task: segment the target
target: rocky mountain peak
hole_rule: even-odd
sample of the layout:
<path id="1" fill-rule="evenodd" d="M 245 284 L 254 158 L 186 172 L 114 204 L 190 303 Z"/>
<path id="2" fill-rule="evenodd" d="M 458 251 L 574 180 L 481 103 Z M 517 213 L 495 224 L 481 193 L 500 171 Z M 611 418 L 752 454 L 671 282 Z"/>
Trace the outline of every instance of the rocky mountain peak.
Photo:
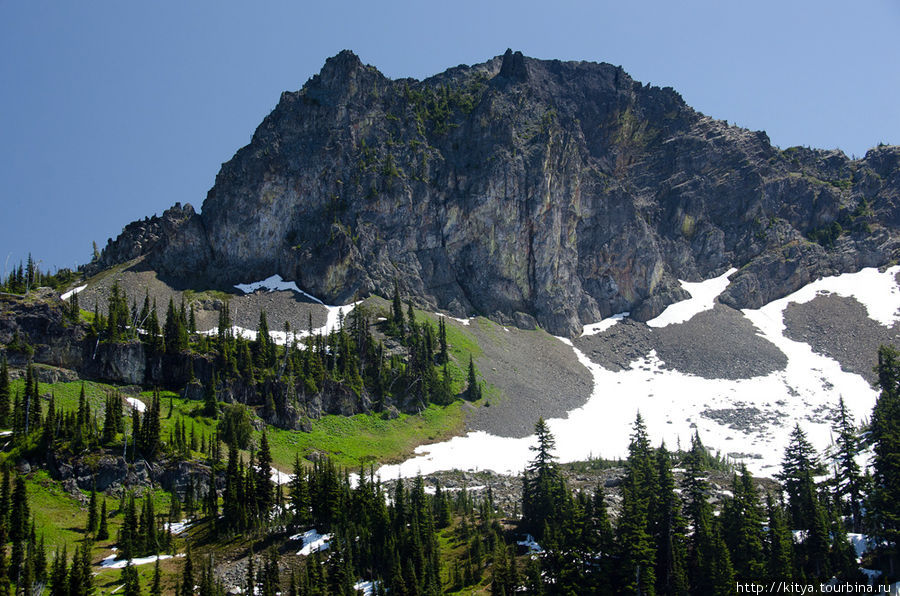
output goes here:
<path id="1" fill-rule="evenodd" d="M 500 70 L 498 77 L 510 81 L 521 82 L 528 79 L 528 70 L 526 65 L 525 58 L 520 51 L 513 52 L 511 49 L 507 49 L 503 56 Z"/>
<path id="2" fill-rule="evenodd" d="M 223 166 L 199 214 L 157 222 L 138 235 L 128 227 L 98 261 L 105 266 L 128 255 L 147 254 L 146 263 L 171 277 L 202 278 L 224 285 L 256 280 L 276 273 L 332 304 L 371 294 L 391 295 L 395 283 L 421 306 L 462 315 L 481 314 L 506 324 L 539 325 L 558 335 L 577 336 L 583 325 L 624 310 L 646 320 L 685 295 L 678 279 L 697 281 L 739 267 L 721 300 L 737 307 L 754 307 L 791 292 L 815 277 L 883 264 L 898 256 L 900 189 L 896 149 L 881 148 L 854 162 L 839 152 L 773 147 L 765 133 L 745 130 L 694 112 L 675 91 L 634 82 L 621 68 L 606 64 L 536 60 L 511 50 L 482 64 L 456 67 L 424 80 L 390 80 L 347 50 L 334 57 L 299 91 L 285 94 L 245 147 Z"/>

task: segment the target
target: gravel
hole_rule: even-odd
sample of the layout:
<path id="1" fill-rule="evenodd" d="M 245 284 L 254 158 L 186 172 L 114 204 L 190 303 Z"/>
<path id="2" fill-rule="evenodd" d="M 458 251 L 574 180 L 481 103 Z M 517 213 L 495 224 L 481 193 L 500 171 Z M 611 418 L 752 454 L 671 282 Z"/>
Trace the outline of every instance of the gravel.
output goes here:
<path id="1" fill-rule="evenodd" d="M 844 371 L 859 374 L 872 384 L 878 379 L 873 369 L 877 364 L 877 350 L 881 344 L 900 345 L 900 324 L 886 327 L 869 318 L 865 307 L 855 299 L 831 294 L 822 294 L 804 304 L 790 304 L 784 311 L 785 335 L 791 339 L 809 344 L 815 352 L 830 357 L 839 362 Z"/>
<path id="2" fill-rule="evenodd" d="M 178 307 L 183 297 L 188 306 L 193 302 L 198 331 L 206 331 L 217 326 L 223 296 L 229 301 L 232 324 L 253 330 L 258 326 L 260 310 L 265 310 L 271 331 L 283 330 L 284 321 L 288 321 L 294 330 L 306 330 L 311 313 L 314 328 L 325 325 L 327 309 L 303 296 L 292 291 L 258 292 L 246 295 L 235 289 L 224 292 L 207 292 L 199 287 L 193 291 L 189 288 L 175 289 L 159 278 L 155 271 L 141 270 L 138 264 L 120 271 L 112 272 L 97 280 L 79 294 L 79 305 L 86 310 L 93 310 L 95 301 L 101 312 L 105 313 L 110 289 L 116 280 L 126 293 L 130 304 L 135 302 L 140 310 L 145 294 L 149 294 L 151 301 L 156 300 L 160 326 L 164 325 L 167 306 L 171 297 Z"/>
<path id="3" fill-rule="evenodd" d="M 543 331 L 526 331 L 511 327 L 506 328 L 480 317 L 463 329 L 475 335 L 483 352 L 474 362 L 486 382 L 503 390 L 503 397 L 489 399 L 482 407 L 473 409 L 467 418 L 467 429 L 482 430 L 494 435 L 508 437 L 523 437 L 531 435 L 538 418 L 564 417 L 570 411 L 584 405 L 592 393 L 593 380 L 588 370 L 579 363 L 571 347 Z"/>
<path id="4" fill-rule="evenodd" d="M 592 361 L 612 371 L 621 371 L 654 350 L 667 368 L 709 379 L 746 379 L 784 369 L 788 359 L 775 345 L 757 334 L 757 329 L 739 311 L 718 303 L 712 310 L 702 312 L 684 323 L 655 328 L 627 319 L 599 334 L 578 338 L 574 342 Z"/>
<path id="5" fill-rule="evenodd" d="M 774 344 L 759 336 L 753 324 L 738 311 L 728 306 L 717 304 L 713 309 L 700 313 L 685 323 L 672 325 L 654 330 L 654 346 L 660 359 L 665 362 L 667 368 L 709 379 L 725 379 L 736 380 L 762 376 L 784 369 L 787 364 L 787 358 Z"/>

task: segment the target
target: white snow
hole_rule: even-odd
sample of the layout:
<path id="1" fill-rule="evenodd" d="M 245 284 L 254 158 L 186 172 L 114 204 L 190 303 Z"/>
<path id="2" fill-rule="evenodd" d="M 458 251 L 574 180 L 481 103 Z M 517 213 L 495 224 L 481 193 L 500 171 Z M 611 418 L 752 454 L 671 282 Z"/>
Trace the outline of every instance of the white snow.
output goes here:
<path id="1" fill-rule="evenodd" d="M 467 326 L 470 325 L 472 318 L 460 318 L 454 317 L 440 313 L 435 313 L 435 315 L 442 317 L 449 318 Z"/>
<path id="2" fill-rule="evenodd" d="M 712 309 L 715 303 L 715 299 L 726 289 L 729 283 L 728 277 L 736 272 L 737 268 L 731 268 L 719 277 L 714 278 L 700 282 L 693 282 L 679 281 L 682 287 L 692 298 L 669 305 L 657 318 L 647 321 L 647 325 L 658 328 L 673 324 L 684 323 L 700 312 Z"/>
<path id="3" fill-rule="evenodd" d="M 487 487 L 484 485 L 475 485 L 468 487 L 442 487 L 442 492 L 445 493 L 458 492 L 464 490 L 471 492 L 483 490 Z M 436 495 L 436 487 L 432 486 L 425 486 L 423 489 L 425 494 L 432 495 Z"/>
<path id="4" fill-rule="evenodd" d="M 320 304 L 324 304 L 321 300 L 305 292 L 298 287 L 295 282 L 283 280 L 280 275 L 276 274 L 271 276 L 267 279 L 247 284 L 238 284 L 233 287 L 247 294 L 253 293 L 259 290 L 274 291 L 294 291 Z"/>
<path id="5" fill-rule="evenodd" d="M 145 403 L 138 399 L 133 397 L 124 397 L 125 401 L 134 409 L 141 413 L 145 412 L 146 408 L 147 407 Z"/>
<path id="6" fill-rule="evenodd" d="M 372 596 L 375 592 L 375 587 L 379 583 L 371 580 L 358 580 L 354 586 L 354 590 L 358 592 L 361 591 L 364 596 Z"/>
<path id="7" fill-rule="evenodd" d="M 116 560 L 116 554 L 115 553 L 105 558 L 100 562 L 100 566 L 106 568 L 118 569 L 126 567 L 129 561 L 125 559 Z M 135 566 L 151 563 L 156 561 L 157 559 L 164 560 L 172 557 L 172 555 L 164 554 L 163 555 L 134 558 L 130 560 L 131 564 Z M 184 553 L 176 555 L 176 557 L 184 557 Z"/>
<path id="8" fill-rule="evenodd" d="M 291 536 L 288 540 L 300 540 L 304 543 L 302 547 L 297 553 L 297 555 L 309 555 L 314 552 L 326 550 L 330 547 L 329 541 L 333 538 L 331 534 L 319 534 L 314 528 L 301 534 Z"/>
<path id="9" fill-rule="evenodd" d="M 289 483 L 294 475 L 286 473 L 272 467 L 271 472 L 271 480 L 277 485 L 281 485 Z"/>
<path id="10" fill-rule="evenodd" d="M 621 312 L 623 313 L 618 313 L 604 319 L 599 322 L 583 326 L 582 336 L 586 336 L 593 335 L 601 333 L 612 327 L 617 323 L 630 315 L 630 312 Z"/>
<path id="11" fill-rule="evenodd" d="M 77 287 L 73 289 L 66 292 L 60 296 L 61 300 L 65 301 L 75 294 L 79 293 L 88 287 L 86 284 Z"/>
<path id="12" fill-rule="evenodd" d="M 739 380 L 707 379 L 664 368 L 664 364 L 653 351 L 631 364 L 629 369 L 615 373 L 592 362 L 574 346 L 575 357 L 592 373 L 595 387 L 586 405 L 569 412 L 566 417 L 546 420 L 557 442 L 556 454 L 562 462 L 584 460 L 590 455 L 608 458 L 626 458 L 629 436 L 636 413 L 640 412 L 655 443 L 663 439 L 671 450 L 679 443 L 686 448 L 695 429 L 706 446 L 744 462 L 755 476 L 770 476 L 778 471 L 790 432 L 798 422 L 818 451 L 831 444 L 832 429 L 823 412 L 835 408 L 841 395 L 856 421 L 870 415 L 877 393 L 861 376 L 843 371 L 836 361 L 813 352 L 809 345 L 784 338 L 783 311 L 789 303 L 811 300 L 819 291 L 835 291 L 843 295 L 851 295 L 865 305 L 874 320 L 891 325 L 900 306 L 900 292 L 893 278 L 900 266 L 881 272 L 871 269 L 822 280 L 759 309 L 742 311 L 760 329 L 760 335 L 777 345 L 788 358 L 786 369 L 763 376 Z M 439 443 L 419 446 L 414 457 L 399 464 L 382 466 L 377 473 L 383 478 L 411 477 L 447 469 L 490 470 L 500 473 L 519 473 L 533 456 L 529 449 L 535 438 L 504 438 L 477 431 Z M 747 428 L 730 428 L 727 424 L 700 414 L 708 409 L 753 408 L 759 411 Z M 706 303 L 721 290 L 704 287 L 703 299 Z M 570 347 L 571 341 L 561 338 Z"/>
<path id="13" fill-rule="evenodd" d="M 533 537 L 532 535 L 526 533 L 526 538 L 521 541 L 517 541 L 517 545 L 523 546 L 528 549 L 528 554 L 533 554 L 542 553 L 543 550 Z"/>
<path id="14" fill-rule="evenodd" d="M 182 533 L 186 530 L 191 526 L 191 521 L 184 519 L 179 522 L 168 522 L 163 526 L 173 535 L 177 535 Z"/>

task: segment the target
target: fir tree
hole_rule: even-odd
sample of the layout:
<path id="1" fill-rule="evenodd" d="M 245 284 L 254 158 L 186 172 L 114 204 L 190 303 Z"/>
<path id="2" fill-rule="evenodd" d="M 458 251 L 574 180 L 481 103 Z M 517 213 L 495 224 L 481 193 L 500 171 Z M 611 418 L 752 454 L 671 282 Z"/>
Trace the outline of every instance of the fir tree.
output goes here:
<path id="1" fill-rule="evenodd" d="M 836 493 L 843 507 L 848 508 L 852 521 L 853 532 L 860 532 L 862 528 L 861 502 L 862 496 L 862 479 L 859 466 L 856 461 L 861 449 L 860 442 L 853 424 L 852 417 L 847 413 L 843 397 L 839 397 L 839 415 L 834 429 L 837 434 L 837 439 L 832 460 L 835 466 L 836 474 Z"/>
<path id="2" fill-rule="evenodd" d="M 107 502 L 105 496 L 101 505 L 100 519 L 96 537 L 98 541 L 109 539 L 109 534 L 107 522 Z"/>
<path id="3" fill-rule="evenodd" d="M 742 465 L 740 477 L 734 475 L 732 485 L 732 497 L 725 502 L 721 518 L 723 523 L 725 540 L 729 547 L 735 573 L 740 581 L 760 581 L 764 571 L 763 532 L 763 516 L 758 497 L 752 478 L 746 468 Z"/>
<path id="4" fill-rule="evenodd" d="M 814 522 L 815 508 L 815 489 L 813 476 L 821 471 L 817 456 L 804 431 L 797 424 L 791 434 L 789 443 L 785 450 L 785 454 L 782 463 L 782 472 L 776 477 L 783 482 L 788 499 L 792 522 L 795 529 L 810 529 Z"/>
<path id="5" fill-rule="evenodd" d="M 0 364 L 0 427 L 7 428 L 10 426 L 10 388 L 7 359 L 4 353 Z"/>
<path id="6" fill-rule="evenodd" d="M 793 550 L 793 545 L 791 533 L 786 521 L 782 506 L 772 498 L 771 494 L 767 494 L 766 505 L 768 516 L 768 528 L 766 541 L 767 559 L 766 569 L 768 579 L 772 581 L 784 580 L 792 581 L 794 577 Z"/>
<path id="7" fill-rule="evenodd" d="M 86 529 L 89 534 L 96 534 L 98 527 L 98 521 L 97 496 L 95 488 L 92 488 L 89 499 L 88 514 L 87 527 Z"/>
<path id="8" fill-rule="evenodd" d="M 482 396 L 481 388 L 477 380 L 476 371 L 472 357 L 470 356 L 468 368 L 467 380 L 466 399 L 470 401 L 478 401 Z"/>
<path id="9" fill-rule="evenodd" d="M 256 494 L 254 496 L 257 508 L 262 521 L 268 519 L 268 515 L 273 503 L 274 490 L 272 481 L 271 456 L 266 433 L 263 433 L 260 441 L 260 448 L 256 460 L 256 476 L 254 482 Z"/>
<path id="10" fill-rule="evenodd" d="M 872 534 L 877 539 L 887 541 L 890 547 L 888 561 L 890 576 L 898 574 L 898 548 L 900 544 L 900 355 L 894 347 L 882 346 L 878 352 L 878 383 L 881 390 L 872 413 L 870 440 L 875 454 L 872 461 L 873 473 L 872 488 L 868 503 L 869 514 Z"/>

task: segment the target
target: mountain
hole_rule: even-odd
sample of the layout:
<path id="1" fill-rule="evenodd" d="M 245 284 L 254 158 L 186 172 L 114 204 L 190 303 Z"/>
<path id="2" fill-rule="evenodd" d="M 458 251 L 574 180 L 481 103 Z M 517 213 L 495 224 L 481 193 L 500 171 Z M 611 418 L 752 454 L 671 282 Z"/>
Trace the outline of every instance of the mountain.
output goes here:
<path id="1" fill-rule="evenodd" d="M 576 337 L 585 325 L 627 310 L 638 321 L 647 321 L 687 295 L 677 280 L 702 280 L 739 268 L 718 300 L 735 308 L 758 308 L 823 276 L 887 264 L 897 256 L 900 215 L 900 147 L 877 147 L 856 161 L 837 151 L 773 147 L 765 133 L 749 131 L 695 112 L 673 89 L 640 84 L 618 67 L 606 64 L 536 60 L 508 50 L 504 55 L 474 66 L 458 66 L 426 80 L 391 80 L 347 50 L 335 56 L 297 92 L 285 92 L 245 147 L 223 165 L 198 214 L 190 205 L 177 205 L 160 216 L 129 224 L 89 268 L 93 273 L 137 257 L 175 286 L 229 286 L 278 274 L 333 305 L 374 294 L 390 296 L 396 283 L 423 308 L 443 310 L 456 316 L 485 315 L 502 324 L 532 329 L 536 324 L 556 335 Z"/>

